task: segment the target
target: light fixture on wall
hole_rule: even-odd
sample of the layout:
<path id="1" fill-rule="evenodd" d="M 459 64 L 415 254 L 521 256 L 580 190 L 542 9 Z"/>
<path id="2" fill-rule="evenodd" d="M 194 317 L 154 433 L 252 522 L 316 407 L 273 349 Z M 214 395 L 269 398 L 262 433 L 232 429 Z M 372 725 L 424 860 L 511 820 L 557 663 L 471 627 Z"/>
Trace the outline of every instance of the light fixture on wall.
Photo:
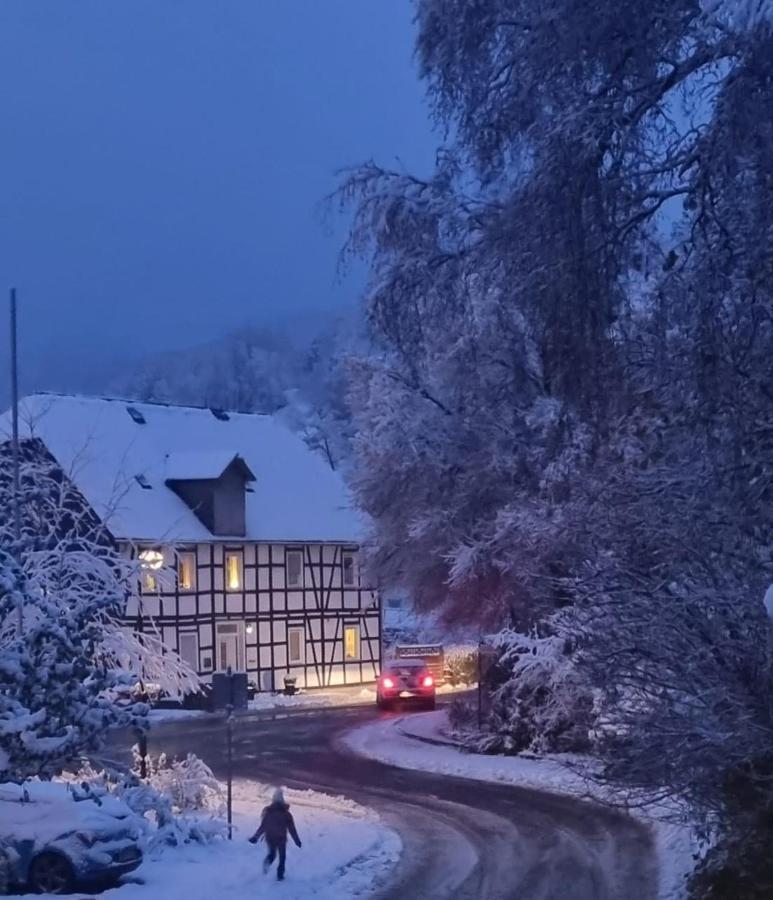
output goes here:
<path id="1" fill-rule="evenodd" d="M 249 636 L 250 635 L 254 632 L 254 627 L 251 623 L 246 626 L 246 632 Z"/>
<path id="2" fill-rule="evenodd" d="M 163 555 L 160 551 L 153 549 L 146 549 L 139 552 L 139 557 L 142 568 L 156 571 L 162 568 L 164 561 Z"/>

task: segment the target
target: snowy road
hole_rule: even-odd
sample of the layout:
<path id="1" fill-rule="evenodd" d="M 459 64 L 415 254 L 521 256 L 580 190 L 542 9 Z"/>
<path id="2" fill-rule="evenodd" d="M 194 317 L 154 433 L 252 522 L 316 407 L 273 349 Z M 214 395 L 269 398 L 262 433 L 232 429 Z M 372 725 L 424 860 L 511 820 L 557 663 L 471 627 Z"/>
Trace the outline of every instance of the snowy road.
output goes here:
<path id="1" fill-rule="evenodd" d="M 341 733 L 375 718 L 374 709 L 330 709 L 321 711 L 266 714 L 238 719 L 235 727 L 234 766 L 235 776 L 343 794 L 375 810 L 400 834 L 404 855 L 389 881 L 379 886 L 379 897 L 386 900 L 458 898 L 468 900 L 655 900 L 657 873 L 647 830 L 631 819 L 592 804 L 544 792 L 396 768 L 347 753 L 337 741 Z M 181 755 L 192 751 L 205 759 L 219 776 L 225 775 L 225 735 L 222 720 L 194 719 L 155 726 L 150 738 L 150 751 Z"/>

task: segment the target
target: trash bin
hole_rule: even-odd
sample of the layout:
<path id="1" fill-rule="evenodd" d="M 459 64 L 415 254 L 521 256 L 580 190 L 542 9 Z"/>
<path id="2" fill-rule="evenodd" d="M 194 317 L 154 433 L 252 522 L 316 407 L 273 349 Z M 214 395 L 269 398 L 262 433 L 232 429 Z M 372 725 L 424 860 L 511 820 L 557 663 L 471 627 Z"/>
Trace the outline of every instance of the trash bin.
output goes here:
<path id="1" fill-rule="evenodd" d="M 292 696 L 297 692 L 297 686 L 296 688 L 297 681 L 296 677 L 288 676 L 284 676 L 284 691 L 285 695 Z"/>
<path id="2" fill-rule="evenodd" d="M 216 710 L 224 710 L 230 703 L 235 710 L 246 710 L 248 706 L 248 687 L 247 674 L 242 672 L 226 673 L 213 673 L 212 682 L 212 687 L 210 695 L 211 709 Z"/>

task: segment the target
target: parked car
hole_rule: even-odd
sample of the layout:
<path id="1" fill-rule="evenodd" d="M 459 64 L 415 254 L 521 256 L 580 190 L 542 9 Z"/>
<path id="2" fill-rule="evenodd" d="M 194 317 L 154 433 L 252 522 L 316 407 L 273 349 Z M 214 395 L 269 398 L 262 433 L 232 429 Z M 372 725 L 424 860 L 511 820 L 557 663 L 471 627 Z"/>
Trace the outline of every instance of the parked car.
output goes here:
<path id="1" fill-rule="evenodd" d="M 5 858 L 9 881 L 16 887 L 49 894 L 71 893 L 76 887 L 114 883 L 123 875 L 137 868 L 142 861 L 137 818 L 125 804 L 114 797 L 71 788 L 64 783 L 32 782 L 24 786 L 8 783 L 0 783 L 0 848 Z"/>
<path id="2" fill-rule="evenodd" d="M 435 680 L 426 663 L 423 659 L 404 658 L 391 661 L 385 664 L 377 683 L 377 706 L 381 709 L 389 709 L 402 702 L 418 703 L 425 709 L 435 709 Z"/>

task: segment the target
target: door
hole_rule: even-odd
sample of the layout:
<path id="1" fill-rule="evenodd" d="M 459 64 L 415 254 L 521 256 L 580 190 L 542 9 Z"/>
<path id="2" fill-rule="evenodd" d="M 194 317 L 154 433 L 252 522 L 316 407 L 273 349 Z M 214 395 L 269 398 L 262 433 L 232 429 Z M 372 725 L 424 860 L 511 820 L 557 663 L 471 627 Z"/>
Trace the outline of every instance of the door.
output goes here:
<path id="1" fill-rule="evenodd" d="M 217 662 L 219 671 L 226 671 L 230 667 L 232 671 L 244 671 L 244 642 L 242 630 L 240 623 L 218 623 L 216 627 L 217 641 Z"/>

